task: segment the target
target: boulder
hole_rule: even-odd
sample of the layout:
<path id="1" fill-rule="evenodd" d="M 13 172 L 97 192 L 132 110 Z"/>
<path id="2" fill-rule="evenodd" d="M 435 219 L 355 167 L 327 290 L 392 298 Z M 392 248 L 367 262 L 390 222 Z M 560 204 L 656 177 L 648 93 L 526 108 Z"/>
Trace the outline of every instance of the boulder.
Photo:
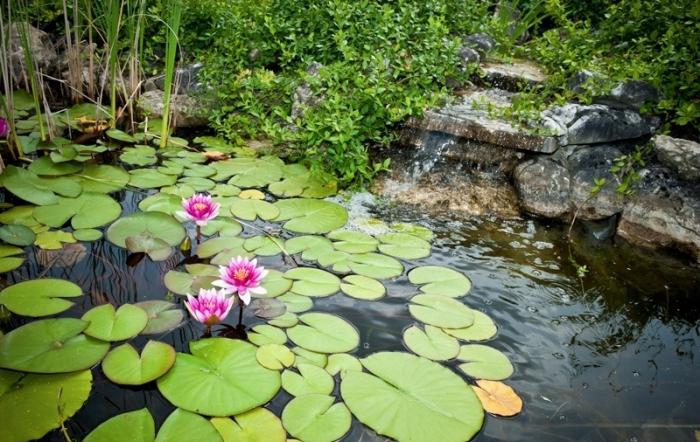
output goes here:
<path id="1" fill-rule="evenodd" d="M 176 127 L 202 127 L 208 125 L 208 114 L 207 110 L 210 106 L 206 101 L 201 98 L 187 95 L 172 95 L 170 104 L 172 115 L 172 124 Z M 146 116 L 150 118 L 162 118 L 163 110 L 163 91 L 157 89 L 145 92 L 139 97 L 136 104 L 137 112 L 142 116 Z"/>
<path id="2" fill-rule="evenodd" d="M 475 50 L 469 47 L 465 46 L 461 46 L 459 50 L 458 54 L 460 65 L 464 68 L 470 65 L 479 63 L 481 59 L 479 53 Z"/>
<path id="3" fill-rule="evenodd" d="M 673 138 L 665 135 L 656 135 L 652 141 L 659 161 L 677 173 L 681 179 L 693 181 L 700 180 L 700 144 L 689 140 Z"/>
<path id="4" fill-rule="evenodd" d="M 607 145 L 598 146 L 576 146 L 567 157 L 567 165 L 571 178 L 571 194 L 572 206 L 576 209 L 577 217 L 583 220 L 604 220 L 623 211 L 624 201 L 623 196 L 618 194 L 616 189 L 619 184 L 617 177 L 609 171 L 615 159 L 624 154 L 618 147 Z M 606 183 L 594 196 L 591 192 L 595 185 L 595 180 L 604 179 Z"/>
<path id="5" fill-rule="evenodd" d="M 203 64 L 199 63 L 190 64 L 177 69 L 175 72 L 174 83 L 177 87 L 175 93 L 179 95 L 187 94 L 193 92 L 201 92 L 202 88 L 202 84 L 199 78 L 199 74 L 203 68 Z M 163 91 L 164 85 L 164 75 L 160 75 L 147 80 L 148 85 L 144 88 L 148 90 L 152 90 L 156 88 Z M 152 86 L 149 84 L 152 80 Z"/>
<path id="6" fill-rule="evenodd" d="M 41 73 L 54 75 L 58 69 L 57 65 L 59 60 L 56 49 L 49 34 L 28 24 L 27 29 L 29 44 L 31 47 L 33 60 Z M 27 76 L 25 65 L 24 49 L 21 43 L 20 35 L 17 24 L 11 24 L 9 31 L 9 52 L 8 56 L 10 71 L 15 87 L 25 87 Z"/>
<path id="7" fill-rule="evenodd" d="M 696 261 L 700 262 L 700 184 L 678 182 L 670 171 L 661 166 L 656 166 L 644 169 L 640 173 L 642 179 L 637 190 L 625 207 L 617 227 L 617 234 L 635 244 L 655 248 L 674 248 L 690 254 Z"/>
<path id="8" fill-rule="evenodd" d="M 634 109 L 639 109 L 646 103 L 658 103 L 661 96 L 658 90 L 648 82 L 641 80 L 628 80 L 620 83 L 611 90 L 609 96 L 605 97 L 605 101 L 610 103 L 611 106 L 626 107 Z"/>
<path id="9" fill-rule="evenodd" d="M 548 218 L 559 218 L 567 216 L 571 210 L 571 179 L 568 168 L 549 157 L 540 156 L 521 163 L 515 168 L 514 175 L 515 188 L 518 194 L 520 207 L 527 213 Z"/>
<path id="10" fill-rule="evenodd" d="M 595 72 L 584 69 L 578 72 L 571 77 L 568 81 L 568 87 L 572 92 L 577 93 L 581 93 L 585 92 L 588 86 L 593 85 L 597 85 L 602 84 L 603 80 L 602 76 Z"/>
<path id="11" fill-rule="evenodd" d="M 546 74 L 536 65 L 528 61 L 520 60 L 516 60 L 510 63 L 501 63 L 491 62 L 483 63 L 481 67 L 485 75 L 486 80 L 495 87 L 515 92 L 519 91 L 527 87 L 535 86 L 543 83 L 547 78 Z"/>
<path id="12" fill-rule="evenodd" d="M 496 41 L 489 35 L 485 33 L 475 33 L 468 36 L 464 38 L 464 45 L 471 48 L 476 50 L 478 52 L 483 56 L 492 51 L 496 45 Z"/>

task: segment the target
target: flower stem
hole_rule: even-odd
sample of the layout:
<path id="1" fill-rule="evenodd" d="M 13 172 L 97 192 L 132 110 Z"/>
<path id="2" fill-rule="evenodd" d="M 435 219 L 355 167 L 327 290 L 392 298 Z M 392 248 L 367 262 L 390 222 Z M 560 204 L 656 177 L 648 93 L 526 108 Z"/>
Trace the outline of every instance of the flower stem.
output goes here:
<path id="1" fill-rule="evenodd" d="M 244 304 L 243 306 L 242 300 L 241 302 L 239 298 L 239 319 L 238 324 L 239 326 L 242 325 L 242 319 Z"/>
<path id="2" fill-rule="evenodd" d="M 201 241 L 201 226 L 197 225 L 196 228 L 196 244 L 199 245 Z"/>

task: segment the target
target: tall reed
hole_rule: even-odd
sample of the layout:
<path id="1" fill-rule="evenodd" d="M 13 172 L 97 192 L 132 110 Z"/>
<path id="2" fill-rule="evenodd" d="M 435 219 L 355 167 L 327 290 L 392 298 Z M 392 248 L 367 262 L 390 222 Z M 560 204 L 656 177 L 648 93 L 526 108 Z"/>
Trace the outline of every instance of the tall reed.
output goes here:
<path id="1" fill-rule="evenodd" d="M 14 113 L 13 90 L 13 80 L 8 62 L 9 56 L 10 27 L 6 26 L 4 12 L 4 8 L 0 8 L 0 75 L 4 89 L 4 96 L 0 96 L 0 108 L 3 112 L 7 120 L 9 127 L 9 132 L 7 138 L 7 142 L 10 153 L 14 158 L 22 155 L 22 151 L 18 147 L 16 140 L 16 134 L 13 115 Z M 12 6 L 8 3 L 7 12 L 7 24 L 11 23 L 12 11 Z M 0 155 L 0 162 L 2 160 Z"/>
<path id="2" fill-rule="evenodd" d="M 167 145 L 170 128 L 170 113 L 171 95 L 175 70 L 175 62 L 178 43 L 178 37 L 182 8 L 182 0 L 169 0 L 169 14 L 165 24 L 167 33 L 166 38 L 164 87 L 162 121 L 160 145 L 161 149 Z"/>
<path id="3" fill-rule="evenodd" d="M 119 36 L 123 17 L 123 2 L 120 0 L 103 0 L 101 3 L 102 8 L 101 13 L 101 22 L 106 54 L 106 63 L 105 76 L 103 77 L 101 90 L 104 92 L 105 85 L 109 80 L 110 92 L 110 126 L 115 128 L 117 119 L 117 89 L 119 81 L 118 70 L 119 59 L 118 57 L 120 46 Z"/>

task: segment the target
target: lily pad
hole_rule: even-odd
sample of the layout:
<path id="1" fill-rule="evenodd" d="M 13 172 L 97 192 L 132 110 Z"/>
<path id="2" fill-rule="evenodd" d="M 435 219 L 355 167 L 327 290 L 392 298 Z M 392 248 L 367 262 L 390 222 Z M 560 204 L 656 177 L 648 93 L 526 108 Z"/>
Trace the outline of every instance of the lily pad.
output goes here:
<path id="1" fill-rule="evenodd" d="M 5 224 L 15 224 L 30 227 L 38 226 L 39 224 L 33 217 L 33 211 L 35 206 L 30 206 L 16 206 L 4 211 L 0 213 L 0 223 Z"/>
<path id="2" fill-rule="evenodd" d="M 41 206 L 34 209 L 34 216 L 36 220 L 45 225 L 58 228 L 62 226 L 70 219 L 73 229 L 85 229 L 99 227 L 107 224 L 117 219 L 122 211 L 121 205 L 109 196 L 101 193 L 91 192 L 83 192 L 78 198 L 69 198 L 59 197 L 56 204 Z"/>
<path id="3" fill-rule="evenodd" d="M 422 266 L 414 269 L 409 272 L 408 277 L 410 282 L 417 285 L 421 285 L 421 291 L 427 294 L 431 294 L 452 297 L 459 297 L 467 294 L 471 288 L 471 283 L 469 279 L 461 273 L 449 268 L 438 266 Z"/>
<path id="4" fill-rule="evenodd" d="M 102 231 L 95 229 L 89 228 L 91 229 L 79 229 L 74 231 L 73 234 L 74 238 L 79 241 L 86 241 L 86 242 L 99 240 L 103 235 Z"/>
<path id="5" fill-rule="evenodd" d="M 297 314 L 293 312 L 287 311 L 286 313 L 280 316 L 270 320 L 267 322 L 271 325 L 282 328 L 287 328 L 292 327 L 298 323 L 298 318 Z"/>
<path id="6" fill-rule="evenodd" d="M 203 235 L 210 236 L 217 234 L 222 237 L 233 237 L 239 235 L 243 229 L 240 223 L 234 219 L 226 218 L 221 218 L 215 219 L 209 221 L 206 226 L 202 226 L 201 231 Z"/>
<path id="7" fill-rule="evenodd" d="M 325 313 L 315 313 L 306 313 L 299 316 L 299 324 L 288 329 L 287 333 L 289 337 L 295 344 L 308 350 L 323 353 L 342 353 L 354 350 L 359 344 L 359 335 L 355 327 L 345 320 L 337 316 Z"/>
<path id="8" fill-rule="evenodd" d="M 100 424 L 83 439 L 83 442 L 120 442 L 124 441 L 139 442 L 153 442 L 155 438 L 155 426 L 153 418 L 147 408 L 138 410 L 117 415 Z"/>
<path id="9" fill-rule="evenodd" d="M 141 355 L 129 344 L 124 344 L 111 350 L 102 362 L 102 368 L 107 378 L 114 383 L 122 385 L 142 385 L 157 379 L 167 372 L 174 365 L 176 352 L 173 347 L 165 343 L 149 340 L 143 349 Z"/>
<path id="10" fill-rule="evenodd" d="M 100 306 L 94 307 L 83 315 L 82 319 L 91 323 L 84 332 L 88 335 L 104 341 L 119 341 L 129 339 L 139 334 L 146 326 L 148 322 L 148 314 L 141 308 L 131 304 L 124 304 L 115 310 L 114 306 L 110 304 L 105 304 Z"/>
<path id="11" fill-rule="evenodd" d="M 82 171 L 72 176 L 80 185 L 84 191 L 104 193 L 109 193 L 121 190 L 129 183 L 129 173 L 120 167 L 108 165 L 98 165 L 90 164 L 85 166 Z"/>
<path id="12" fill-rule="evenodd" d="M 184 312 L 171 302 L 160 300 L 149 300 L 134 304 L 142 309 L 148 314 L 148 322 L 146 326 L 139 334 L 146 335 L 161 334 L 177 328 L 182 322 L 184 318 Z"/>
<path id="13" fill-rule="evenodd" d="M 278 344 L 285 344 L 287 341 L 287 337 L 284 331 L 276 327 L 265 324 L 261 324 L 253 327 L 251 331 L 248 334 L 248 340 L 258 346 L 271 343 Z"/>
<path id="14" fill-rule="evenodd" d="M 490 339 L 496 335 L 497 331 L 497 327 L 492 319 L 485 314 L 477 310 L 473 310 L 474 317 L 474 321 L 472 325 L 466 328 L 454 329 L 446 328 L 442 330 L 455 338 L 465 341 L 484 341 Z"/>
<path id="15" fill-rule="evenodd" d="M 300 396 L 317 393 L 317 394 L 330 395 L 334 387 L 334 381 L 330 374 L 323 369 L 317 366 L 308 364 L 300 364 L 296 366 L 300 373 L 287 369 L 282 373 L 281 380 L 283 389 L 293 396 Z"/>
<path id="16" fill-rule="evenodd" d="M 291 176 L 281 181 L 272 183 L 268 186 L 268 190 L 275 195 L 279 197 L 295 197 L 299 196 L 309 198 L 325 198 L 336 194 L 337 190 L 337 183 L 333 181 L 324 182 L 320 179 L 313 176 L 307 172 L 299 175 Z"/>
<path id="17" fill-rule="evenodd" d="M 426 241 L 430 241 L 434 238 L 434 233 L 429 229 L 425 227 L 419 225 L 408 223 L 394 223 L 389 226 L 392 230 L 399 233 L 403 233 L 410 234 L 414 236 L 418 237 Z"/>
<path id="18" fill-rule="evenodd" d="M 287 308 L 285 303 L 277 299 L 271 298 L 266 298 L 264 299 L 256 299 L 251 302 L 250 307 L 253 314 L 257 317 L 267 319 L 278 317 L 286 313 Z"/>
<path id="19" fill-rule="evenodd" d="M 295 398 L 286 405 L 282 413 L 282 422 L 284 426 L 291 435 L 307 442 L 331 442 L 339 439 L 349 431 L 351 423 L 351 414 L 343 403 L 335 403 L 335 397 L 321 394 L 309 394 Z"/>
<path id="20" fill-rule="evenodd" d="M 118 129 L 109 129 L 104 133 L 109 137 L 114 140 L 121 141 L 127 143 L 136 143 L 138 140 L 134 137 L 123 131 Z"/>
<path id="21" fill-rule="evenodd" d="M 82 169 L 82 165 L 75 162 L 68 162 L 54 163 L 50 157 L 51 156 L 44 156 L 36 159 L 29 165 L 28 170 L 40 176 L 58 176 L 69 175 L 77 172 Z"/>
<path id="22" fill-rule="evenodd" d="M 194 163 L 187 166 L 184 171 L 184 176 L 205 178 L 210 177 L 216 173 L 215 169 L 209 166 L 200 164 L 194 164 Z"/>
<path id="23" fill-rule="evenodd" d="M 457 359 L 464 362 L 458 367 L 468 375 L 477 379 L 483 379 L 496 381 L 505 379 L 511 376 L 514 370 L 512 365 L 508 358 L 503 353 L 496 349 L 485 345 L 475 344 L 462 345 Z"/>
<path id="24" fill-rule="evenodd" d="M 256 353 L 256 360 L 264 367 L 273 370 L 282 370 L 283 368 L 290 367 L 295 363 L 295 355 L 289 348 L 284 345 L 272 343 L 264 344 L 259 347 Z"/>
<path id="25" fill-rule="evenodd" d="M 296 294 L 313 297 L 322 297 L 329 296 L 337 292 L 340 287 L 340 279 L 336 276 L 328 272 L 318 269 L 303 267 L 296 267 L 285 272 L 284 277 L 294 281 L 290 290 Z"/>
<path id="26" fill-rule="evenodd" d="M 156 437 L 155 442 L 190 442 L 194 441 L 201 442 L 223 442 L 222 438 L 212 424 L 205 418 L 197 414 L 181 409 L 175 409 L 168 417 L 160 428 Z"/>
<path id="27" fill-rule="evenodd" d="M 171 246 L 176 246 L 180 244 L 185 237 L 186 233 L 181 224 L 171 216 L 158 212 L 139 212 L 128 216 L 120 218 L 109 227 L 106 234 L 108 240 L 119 247 L 126 248 L 126 238 L 146 233 L 152 237 L 161 239 Z"/>
<path id="28" fill-rule="evenodd" d="M 69 281 L 58 279 L 46 278 L 20 282 L 4 289 L 0 293 L 0 303 L 13 313 L 25 316 L 36 317 L 51 315 L 62 312 L 72 307 L 74 303 L 65 299 L 78 297 L 82 295 L 82 289 L 77 285 Z"/>
<path id="29" fill-rule="evenodd" d="M 212 189 L 216 186 L 216 183 L 210 179 L 206 178 L 198 177 L 193 177 L 185 177 L 178 180 L 178 183 L 190 186 L 198 192 L 208 191 Z"/>
<path id="30" fill-rule="evenodd" d="M 236 158 L 216 163 L 218 165 L 217 170 L 219 179 L 223 179 L 224 174 L 230 174 L 231 178 L 227 183 L 243 188 L 258 187 L 262 187 L 282 179 L 282 169 L 279 161 L 274 161 L 269 157 L 257 159 L 253 158 Z"/>
<path id="31" fill-rule="evenodd" d="M 34 373 L 62 373 L 82 370 L 91 367 L 101 360 L 109 349 L 109 344 L 81 333 L 89 326 L 88 322 L 72 318 L 59 318 L 34 321 L 18 328 L 5 335 L 0 341 L 0 368 L 4 368 Z"/>
<path id="32" fill-rule="evenodd" d="M 300 233 L 315 234 L 326 233 L 344 226 L 347 221 L 347 212 L 342 206 L 328 201 L 312 199 L 298 198 L 277 201 L 275 205 L 279 210 L 279 215 L 274 219 L 277 221 L 286 221 L 282 227 L 293 232 Z"/>
<path id="33" fill-rule="evenodd" d="M 321 368 L 325 367 L 328 361 L 328 357 L 325 353 L 320 353 L 305 349 L 301 347 L 293 347 L 292 352 L 296 354 L 295 361 L 295 366 L 305 364 L 309 364 L 317 366 Z"/>
<path id="34" fill-rule="evenodd" d="M 182 211 L 182 198 L 172 194 L 159 192 L 146 198 L 139 202 L 138 206 L 140 210 L 147 212 L 154 211 L 165 213 L 169 215 L 173 215 L 178 211 Z"/>
<path id="35" fill-rule="evenodd" d="M 274 256 L 282 253 L 282 248 L 285 241 L 279 238 L 268 236 L 255 236 L 246 239 L 244 243 L 244 248 L 248 251 L 258 256 Z"/>
<path id="36" fill-rule="evenodd" d="M 18 197 L 26 201 L 39 205 L 45 205 L 56 204 L 59 200 L 57 194 L 68 197 L 77 197 L 82 191 L 81 186 L 72 180 L 65 177 L 51 178 L 38 177 L 36 174 L 27 170 L 10 165 L 3 171 L 2 178 L 3 186 L 9 191 Z"/>
<path id="37" fill-rule="evenodd" d="M 129 185 L 134 187 L 143 189 L 160 188 L 160 187 L 173 185 L 177 180 L 177 176 L 163 174 L 153 169 L 143 168 L 145 169 L 134 169 L 129 171 L 130 176 Z"/>
<path id="38" fill-rule="evenodd" d="M 430 325 L 425 326 L 425 330 L 422 330 L 418 327 L 414 325 L 404 330 L 403 337 L 406 346 L 412 351 L 418 355 L 432 360 L 443 361 L 451 359 L 457 356 L 460 350 L 459 342 L 453 337 L 448 335 L 438 328 Z"/>
<path id="39" fill-rule="evenodd" d="M 145 253 L 154 261 L 163 261 L 169 258 L 173 253 L 172 247 L 163 239 L 154 237 L 149 233 L 145 232 L 134 236 L 127 237 L 125 242 L 127 250 L 132 253 Z"/>
<path id="40" fill-rule="evenodd" d="M 313 307 L 313 301 L 310 297 L 296 294 L 290 292 L 275 298 L 285 303 L 287 307 L 287 312 L 296 313 L 300 313 L 309 310 Z"/>
<path id="41" fill-rule="evenodd" d="M 171 270 L 164 275 L 164 285 L 172 292 L 179 295 L 184 295 L 197 293 L 201 287 L 207 289 L 214 287 L 210 284 L 218 279 L 218 276 L 200 275 L 194 275 L 184 272 L 173 271 Z"/>
<path id="42" fill-rule="evenodd" d="M 350 255 L 350 260 L 347 264 L 351 271 L 360 275 L 372 278 L 381 279 L 387 279 L 399 276 L 403 273 L 403 265 L 395 258 L 376 253 Z"/>
<path id="43" fill-rule="evenodd" d="M 424 258 L 430 255 L 430 243 L 420 238 L 413 235 L 402 233 L 390 233 L 377 236 L 377 238 L 382 244 L 378 246 L 381 253 L 401 259 L 412 260 Z"/>
<path id="44" fill-rule="evenodd" d="M 88 398 L 92 385 L 92 375 L 90 370 L 78 371 L 64 374 L 42 375 L 32 374 L 28 375 L 0 370 L 0 420 L 2 424 L 2 440 L 8 442 L 20 442 L 40 439 L 52 429 L 60 427 L 61 423 L 74 415 L 83 405 Z"/>
<path id="45" fill-rule="evenodd" d="M 197 247 L 197 255 L 201 258 L 208 258 L 221 253 L 226 253 L 227 255 L 238 256 L 246 256 L 249 254 L 243 247 L 245 241 L 243 238 L 231 237 L 219 237 L 217 238 L 213 238 L 203 242 Z"/>
<path id="46" fill-rule="evenodd" d="M 354 356 L 344 353 L 329 355 L 325 370 L 332 376 L 339 374 L 342 379 L 347 371 L 362 371 L 363 369 L 361 362 Z"/>
<path id="47" fill-rule="evenodd" d="M 257 408 L 245 413 L 237 415 L 233 419 L 225 418 L 212 418 L 211 423 L 217 430 L 225 442 L 286 442 L 286 433 L 279 418 L 272 412 L 264 408 Z"/>
<path id="48" fill-rule="evenodd" d="M 178 353 L 175 364 L 169 372 L 158 380 L 158 388 L 165 398 L 178 407 L 195 412 L 212 416 L 229 416 L 245 412 L 266 403 L 276 394 L 280 387 L 280 374 L 276 371 L 266 369 L 257 362 L 256 355 L 257 348 L 251 344 L 242 341 L 223 338 L 210 338 L 190 342 L 191 354 Z M 203 396 L 202 391 L 209 392 Z"/>
<path id="49" fill-rule="evenodd" d="M 378 242 L 375 238 L 365 233 L 361 232 L 342 230 L 336 230 L 328 234 L 328 237 L 334 241 L 333 246 L 336 250 L 348 253 L 365 253 L 377 251 Z"/>
<path id="50" fill-rule="evenodd" d="M 362 359 L 362 363 L 370 373 L 347 371 L 341 383 L 341 394 L 346 404 L 355 417 L 378 433 L 402 441 L 430 442 L 434 441 L 449 442 L 463 442 L 471 439 L 480 429 L 484 418 L 483 410 L 477 396 L 462 379 L 449 369 L 429 360 L 401 352 L 379 352 Z"/>
<path id="51" fill-rule="evenodd" d="M 236 217 L 244 220 L 253 221 L 258 217 L 263 220 L 273 220 L 279 216 L 279 209 L 274 205 L 268 202 L 260 200 L 236 198 L 234 197 L 232 204 L 230 206 L 230 212 Z"/>
<path id="52" fill-rule="evenodd" d="M 25 259 L 22 257 L 2 257 L 0 260 L 0 273 L 5 273 L 13 270 L 19 267 L 24 263 Z"/>
<path id="53" fill-rule="evenodd" d="M 63 248 L 66 243 L 70 244 L 76 242 L 76 240 L 71 232 L 67 232 L 60 230 L 54 231 L 44 231 L 40 232 L 36 235 L 35 244 L 42 249 L 47 250 L 58 250 Z"/>
<path id="54" fill-rule="evenodd" d="M 255 189 L 247 189 L 242 191 L 238 193 L 239 198 L 245 199 L 249 199 L 264 200 L 265 198 L 265 194 L 259 190 Z"/>
<path id="55" fill-rule="evenodd" d="M 158 160 L 155 149 L 149 146 L 143 145 L 137 145 L 133 147 L 125 148 L 119 158 L 122 162 L 133 165 L 140 166 L 146 166 L 155 164 Z"/>
<path id="56" fill-rule="evenodd" d="M 0 226 L 0 239 L 11 245 L 24 246 L 30 245 L 34 243 L 36 236 L 32 230 L 26 226 L 10 224 L 11 225 L 6 225 Z"/>
<path id="57" fill-rule="evenodd" d="M 382 283 L 374 279 L 359 275 L 349 275 L 344 277 L 340 286 L 342 292 L 351 297 L 364 300 L 377 300 L 384 296 L 386 290 Z"/>
<path id="58" fill-rule="evenodd" d="M 266 289 L 267 293 L 264 295 L 253 294 L 253 297 L 262 298 L 271 298 L 279 296 L 287 292 L 292 287 L 293 281 L 284 277 L 284 273 L 270 268 L 267 275 L 262 281 L 261 286 Z"/>
<path id="59" fill-rule="evenodd" d="M 472 385 L 471 387 L 478 397 L 486 411 L 494 415 L 508 417 L 516 415 L 522 411 L 523 401 L 511 387 L 501 382 L 485 380 L 476 380 L 476 386 Z"/>
<path id="60" fill-rule="evenodd" d="M 409 311 L 412 316 L 423 323 L 443 328 L 463 328 L 472 325 L 474 321 L 474 311 L 455 299 L 440 295 L 416 295 L 411 300 L 412 305 L 409 305 Z"/>

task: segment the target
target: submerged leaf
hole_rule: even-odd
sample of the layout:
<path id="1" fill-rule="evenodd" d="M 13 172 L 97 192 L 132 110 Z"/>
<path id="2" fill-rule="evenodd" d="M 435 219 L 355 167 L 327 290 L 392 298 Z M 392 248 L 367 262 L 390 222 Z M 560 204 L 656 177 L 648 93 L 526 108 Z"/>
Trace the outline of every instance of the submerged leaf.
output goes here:
<path id="1" fill-rule="evenodd" d="M 485 411 L 495 415 L 507 417 L 516 415 L 521 412 L 523 405 L 523 401 L 511 387 L 501 382 L 485 380 L 476 380 L 477 386 L 471 386 L 481 402 Z"/>

